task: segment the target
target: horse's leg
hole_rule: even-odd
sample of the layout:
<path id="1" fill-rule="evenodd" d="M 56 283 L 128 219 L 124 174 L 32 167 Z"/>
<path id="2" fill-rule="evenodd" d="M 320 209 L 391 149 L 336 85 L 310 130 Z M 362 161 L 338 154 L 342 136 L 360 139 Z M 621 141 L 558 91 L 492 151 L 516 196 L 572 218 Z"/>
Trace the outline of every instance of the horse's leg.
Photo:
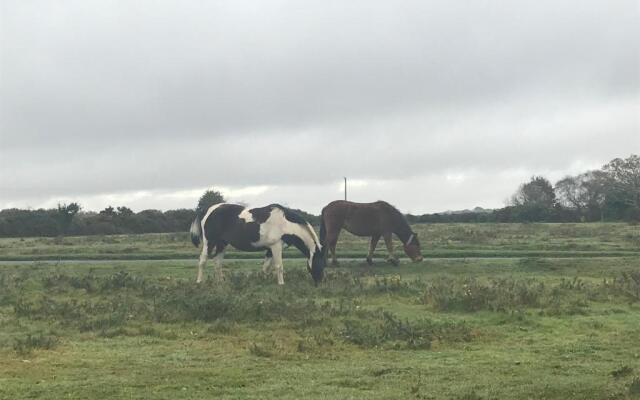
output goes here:
<path id="1" fill-rule="evenodd" d="M 339 266 L 337 260 L 336 253 L 336 249 L 338 238 L 339 231 L 335 233 L 327 234 L 327 236 L 325 242 L 330 254 L 332 259 L 331 266 L 333 267 L 337 267 Z"/>
<path id="2" fill-rule="evenodd" d="M 391 263 L 392 265 L 396 266 L 400 263 L 394 254 L 392 239 L 392 233 L 388 233 L 383 235 L 384 239 L 389 255 L 387 259 L 387 261 Z"/>
<path id="3" fill-rule="evenodd" d="M 323 215 L 323 221 L 325 228 L 325 234 L 323 240 L 323 246 L 327 246 L 332 258 L 331 266 L 336 267 L 338 266 L 336 255 L 336 249 L 338 238 L 344 222 L 344 217 L 333 214 Z"/>
<path id="4" fill-rule="evenodd" d="M 336 255 L 336 249 L 339 235 L 341 228 L 334 229 L 334 227 L 329 227 L 328 230 L 326 240 L 327 245 L 331 254 L 332 260 L 331 267 L 337 267 L 339 266 Z"/>
<path id="5" fill-rule="evenodd" d="M 226 243 L 221 242 L 216 245 L 216 251 L 213 258 L 214 264 L 214 274 L 216 282 L 221 282 L 224 278 L 222 268 L 222 262 L 224 258 L 224 254 L 226 246 Z"/>
<path id="6" fill-rule="evenodd" d="M 275 267 L 277 275 L 277 280 L 279 285 L 284 285 L 283 273 L 282 250 L 283 248 L 281 240 L 270 247 L 271 253 L 272 251 L 273 264 Z"/>
<path id="7" fill-rule="evenodd" d="M 339 267 L 339 264 L 337 260 L 336 252 L 337 242 L 337 237 L 334 241 L 330 242 L 329 250 L 330 250 L 332 257 L 332 264 L 330 264 L 334 267 Z"/>
<path id="8" fill-rule="evenodd" d="M 203 237 L 203 242 L 201 254 L 199 260 L 198 267 L 196 283 L 201 283 L 203 279 L 204 269 L 206 265 L 207 260 L 210 253 L 210 249 L 207 242 L 206 238 Z"/>
<path id="9" fill-rule="evenodd" d="M 373 261 L 372 257 L 378 242 L 380 238 L 380 235 L 378 235 L 374 234 L 371 238 L 368 256 L 367 256 L 366 260 L 369 265 L 373 265 Z"/>
<path id="10" fill-rule="evenodd" d="M 266 250 L 265 259 L 262 268 L 263 273 L 268 273 L 273 263 L 273 257 L 271 249 Z"/>

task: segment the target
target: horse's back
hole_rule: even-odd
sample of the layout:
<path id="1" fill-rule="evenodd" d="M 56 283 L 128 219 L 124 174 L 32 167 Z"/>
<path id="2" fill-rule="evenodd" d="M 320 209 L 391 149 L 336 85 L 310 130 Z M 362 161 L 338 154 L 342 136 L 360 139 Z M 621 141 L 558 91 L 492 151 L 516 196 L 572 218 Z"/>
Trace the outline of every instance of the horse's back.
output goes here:
<path id="1" fill-rule="evenodd" d="M 373 212 L 379 214 L 387 213 L 395 209 L 394 207 L 386 201 L 379 200 L 374 202 L 366 203 L 361 203 L 342 200 L 335 200 L 326 205 L 322 210 L 323 216 L 327 213 L 336 214 L 346 214 L 362 212 L 368 213 Z"/>
<path id="2" fill-rule="evenodd" d="M 322 209 L 321 216 L 325 221 L 339 221 L 341 224 L 347 216 L 354 203 L 348 201 L 342 200 L 337 200 L 329 203 Z"/>
<path id="3" fill-rule="evenodd" d="M 323 207 L 322 216 L 326 223 L 330 225 L 343 227 L 350 232 L 359 236 L 367 236 L 385 233 L 388 229 L 386 221 L 389 220 L 388 215 L 392 207 L 389 203 L 382 201 L 378 201 L 370 203 L 359 203 L 342 200 L 336 200 Z"/>

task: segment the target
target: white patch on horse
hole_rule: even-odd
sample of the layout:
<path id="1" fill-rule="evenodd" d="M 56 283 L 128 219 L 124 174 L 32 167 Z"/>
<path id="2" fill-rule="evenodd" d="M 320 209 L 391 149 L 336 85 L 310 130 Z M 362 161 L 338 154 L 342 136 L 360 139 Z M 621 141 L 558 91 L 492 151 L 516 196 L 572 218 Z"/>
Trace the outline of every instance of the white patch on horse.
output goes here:
<path id="1" fill-rule="evenodd" d="M 254 221 L 253 216 L 249 210 L 248 208 L 244 208 L 240 214 L 239 213 L 238 218 L 242 219 L 246 223 L 252 222 Z"/>
<path id="2" fill-rule="evenodd" d="M 199 221 L 196 219 L 195 218 L 191 225 L 190 232 L 191 235 L 194 236 L 198 237 L 200 236 L 200 232 L 198 230 L 200 227 L 197 222 Z"/>
<path id="3" fill-rule="evenodd" d="M 272 208 L 270 215 L 265 222 L 260 224 L 259 233 L 259 240 L 251 244 L 255 247 L 269 247 L 280 241 L 283 234 L 286 234 L 285 228 L 287 221 L 282 210 L 278 208 Z"/>
<path id="4" fill-rule="evenodd" d="M 319 249 L 321 249 L 320 241 L 315 231 L 311 225 L 307 222 L 306 225 L 312 236 L 314 242 L 318 248 Z"/>
<path id="5" fill-rule="evenodd" d="M 313 230 L 306 224 L 301 224 L 289 222 L 285 229 L 285 233 L 297 236 L 303 241 L 305 245 L 309 250 L 311 255 L 314 253 L 318 243 L 315 239 L 315 233 L 312 234 Z"/>
<path id="6" fill-rule="evenodd" d="M 273 208 L 268 219 L 264 223 L 260 224 L 260 237 L 258 242 L 251 243 L 257 247 L 270 247 L 277 243 L 282 241 L 282 236 L 286 234 L 293 235 L 301 239 L 309 251 L 308 268 L 311 269 L 313 256 L 316 249 L 320 249 L 319 241 L 315 232 L 308 223 L 300 224 L 287 220 L 283 211 L 279 208 Z"/>
<path id="7" fill-rule="evenodd" d="M 198 272 L 196 282 L 198 283 L 202 282 L 204 275 L 204 269 L 206 265 L 208 257 L 208 241 L 206 236 L 205 225 L 206 221 L 213 211 L 225 203 L 221 203 L 213 205 L 209 208 L 205 216 L 201 221 L 201 230 L 202 248 L 200 257 L 198 265 Z"/>
<path id="8" fill-rule="evenodd" d="M 301 239 L 309 251 L 309 257 L 307 261 L 308 265 L 308 270 L 311 270 L 313 257 L 317 247 L 318 249 L 320 246 L 314 231 L 308 223 L 304 224 L 301 224 L 289 222 L 284 233 L 294 235 Z"/>

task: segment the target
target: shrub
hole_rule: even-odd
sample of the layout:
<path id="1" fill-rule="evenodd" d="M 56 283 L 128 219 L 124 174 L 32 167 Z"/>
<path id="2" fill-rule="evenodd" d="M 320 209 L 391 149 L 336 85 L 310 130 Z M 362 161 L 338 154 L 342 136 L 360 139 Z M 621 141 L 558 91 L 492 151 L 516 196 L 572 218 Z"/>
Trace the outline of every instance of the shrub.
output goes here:
<path id="1" fill-rule="evenodd" d="M 533 280 L 493 279 L 483 282 L 473 278 L 462 279 L 440 278 L 428 284 L 422 296 L 422 302 L 441 311 L 462 311 L 473 312 L 481 310 L 504 311 L 526 307 L 536 307 L 540 305 L 540 299 L 545 291 L 544 283 Z"/>
<path id="2" fill-rule="evenodd" d="M 15 342 L 13 347 L 16 352 L 21 355 L 26 355 L 31 354 L 34 349 L 43 349 L 47 350 L 52 349 L 57 346 L 59 341 L 57 337 L 51 335 L 47 335 L 42 333 L 38 333 L 36 334 L 28 334 L 23 338 L 19 338 L 15 339 Z"/>
<path id="3" fill-rule="evenodd" d="M 469 340 L 471 336 L 469 328 L 463 323 L 439 322 L 429 319 L 424 319 L 414 322 L 400 319 L 388 312 L 381 311 L 373 314 L 373 318 L 356 320 L 352 319 L 345 320 L 342 335 L 347 341 L 363 347 L 375 347 L 391 342 L 397 347 L 403 347 L 417 349 L 429 349 L 433 340 L 452 341 Z"/>

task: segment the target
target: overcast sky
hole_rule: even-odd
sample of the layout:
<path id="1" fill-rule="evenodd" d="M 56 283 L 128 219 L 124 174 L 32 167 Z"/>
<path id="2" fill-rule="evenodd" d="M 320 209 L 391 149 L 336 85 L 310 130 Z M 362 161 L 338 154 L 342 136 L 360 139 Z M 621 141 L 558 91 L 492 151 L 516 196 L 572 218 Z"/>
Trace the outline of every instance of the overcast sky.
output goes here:
<path id="1" fill-rule="evenodd" d="M 0 208 L 53 207 L 59 202 L 79 201 L 85 210 L 99 210 L 109 205 L 126 205 L 134 209 L 194 207 L 200 194 L 209 186 L 221 190 L 229 200 L 257 206 L 277 202 L 316 213 L 329 201 L 342 197 L 342 176 L 350 178 L 349 198 L 361 202 L 385 199 L 406 212 L 423 213 L 476 207 L 501 207 L 521 182 L 538 173 L 554 180 L 601 166 L 611 159 L 640 153 L 640 1 L 571 1 L 238 1 L 4 1 L 0 2 Z"/>

